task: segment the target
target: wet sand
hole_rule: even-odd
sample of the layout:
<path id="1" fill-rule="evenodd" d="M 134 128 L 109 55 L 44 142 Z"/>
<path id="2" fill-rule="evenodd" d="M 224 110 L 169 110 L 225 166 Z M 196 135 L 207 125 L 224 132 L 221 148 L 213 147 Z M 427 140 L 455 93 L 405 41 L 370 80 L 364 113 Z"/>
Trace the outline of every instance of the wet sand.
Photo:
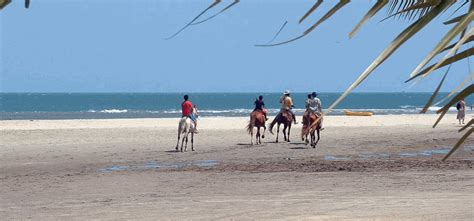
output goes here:
<path id="1" fill-rule="evenodd" d="M 459 219 L 470 220 L 474 215 L 474 198 L 473 141 L 470 137 L 465 145 L 446 162 L 439 161 L 461 135 L 454 115 L 447 115 L 437 128 L 431 129 L 437 115 L 393 115 L 365 117 L 327 116 L 324 122 L 326 128 L 322 133 L 322 139 L 314 150 L 299 140 L 300 124 L 292 128 L 291 142 L 274 143 L 275 136 L 268 133 L 262 145 L 250 146 L 250 136 L 244 130 L 248 118 L 204 118 L 199 122 L 200 132 L 195 138 L 196 152 L 175 153 L 177 119 L 144 119 L 0 121 L 0 216 L 4 219 L 150 219 L 203 219 L 295 219 L 423 219 L 436 220 Z"/>

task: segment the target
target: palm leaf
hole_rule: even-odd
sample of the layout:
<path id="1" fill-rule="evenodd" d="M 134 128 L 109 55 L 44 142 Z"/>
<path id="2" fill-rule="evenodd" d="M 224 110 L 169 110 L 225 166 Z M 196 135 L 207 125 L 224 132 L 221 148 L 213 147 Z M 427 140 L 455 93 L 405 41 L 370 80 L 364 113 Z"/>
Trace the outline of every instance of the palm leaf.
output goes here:
<path id="1" fill-rule="evenodd" d="M 387 17 L 382 20 L 383 21 L 396 16 L 398 15 L 401 16 L 405 13 L 405 17 L 409 17 L 410 18 L 419 13 L 421 17 L 422 16 L 428 11 L 423 9 L 431 9 L 431 8 L 436 6 L 437 5 L 442 1 L 440 0 L 434 0 L 432 1 L 417 1 L 419 2 L 412 1 L 413 3 L 408 2 L 410 1 L 405 1 L 405 4 L 402 8 L 400 3 L 399 9 L 397 9 L 397 12 Z"/>
<path id="2" fill-rule="evenodd" d="M 398 35 L 386 49 L 382 52 L 356 80 L 336 101 L 332 103 L 326 112 L 331 112 L 333 108 L 339 104 L 344 98 L 364 80 L 381 64 L 389 57 L 405 42 L 417 33 L 438 15 L 451 4 L 447 1 L 444 1 L 432 9 L 424 16 L 420 18 Z"/>
<path id="3" fill-rule="evenodd" d="M 319 20 L 309 28 L 301 35 L 296 37 L 289 40 L 278 43 L 272 44 L 264 44 L 256 45 L 254 46 L 261 47 L 265 47 L 276 46 L 286 44 L 297 40 L 302 38 L 307 35 L 311 32 L 322 23 L 332 16 L 333 15 L 340 9 L 345 5 L 349 3 L 351 1 L 347 0 L 340 0 L 338 4 L 332 8 Z"/>
<path id="4" fill-rule="evenodd" d="M 466 132 L 449 152 L 442 160 L 443 161 L 444 161 L 456 151 L 472 133 L 473 131 L 474 133 L 474 128 L 472 128 Z"/>
<path id="5" fill-rule="evenodd" d="M 459 22 L 460 20 L 466 16 L 466 14 L 465 14 L 458 16 L 445 22 L 443 22 L 443 24 L 447 25 Z"/>
<path id="6" fill-rule="evenodd" d="M 439 52 L 441 53 L 454 47 L 457 43 L 458 42 L 454 43 L 446 47 L 441 51 Z M 463 44 L 466 44 L 472 41 L 474 41 L 474 36 L 471 35 Z"/>
<path id="7" fill-rule="evenodd" d="M 310 15 L 323 3 L 323 0 L 318 0 L 303 16 L 299 21 L 299 23 L 301 23 Z"/>
<path id="8" fill-rule="evenodd" d="M 444 81 L 446 77 L 449 72 L 451 65 L 445 73 L 442 79 L 435 90 L 432 95 L 429 99 L 420 113 L 426 113 L 429 108 L 431 105 L 436 96 L 437 96 L 440 89 L 443 84 Z"/>
<path id="9" fill-rule="evenodd" d="M 11 0 L 0 0 L 0 11 L 2 9 L 10 3 L 11 3 Z"/>
<path id="10" fill-rule="evenodd" d="M 437 111 L 438 114 L 441 114 L 433 126 L 434 129 L 440 121 L 442 119 L 449 109 L 449 108 L 462 99 L 468 96 L 474 92 L 474 86 L 472 83 L 471 85 L 467 87 L 456 96 L 447 103 L 444 107 Z"/>
<path id="11" fill-rule="evenodd" d="M 388 0 L 378 0 L 375 4 L 364 16 L 358 23 L 354 28 L 349 34 L 349 38 L 352 38 L 355 34 L 366 21 L 372 17 L 381 9 L 388 3 Z"/>
<path id="12" fill-rule="evenodd" d="M 463 88 L 466 83 L 470 82 L 473 77 L 474 79 L 474 72 L 471 72 L 464 80 L 463 82 L 454 89 L 445 97 L 433 105 L 436 106 L 440 104 L 451 97 L 453 95 L 458 92 L 461 88 Z"/>
<path id="13" fill-rule="evenodd" d="M 229 9 L 233 6 L 240 2 L 240 0 L 234 0 L 234 2 L 233 2 L 229 5 L 224 8 L 217 13 L 207 18 L 200 21 L 195 22 L 190 24 L 191 25 L 195 25 L 203 23 L 210 20 L 211 19 L 215 17 Z"/>
<path id="14" fill-rule="evenodd" d="M 474 34 L 474 28 L 471 28 L 471 29 L 468 34 L 461 38 L 455 46 L 439 61 L 424 74 L 423 73 L 424 78 L 426 76 L 434 70 L 439 68 L 440 67 L 442 63 L 443 63 L 448 60 L 447 59 L 456 57 L 456 55 L 449 57 L 450 56 L 456 53 L 459 48 L 468 38 Z M 467 57 L 473 55 L 474 53 L 474 48 L 470 48 L 458 54 L 466 53 L 467 55 L 466 54 Z"/>
<path id="15" fill-rule="evenodd" d="M 275 40 L 287 24 L 288 22 L 289 21 L 285 21 L 283 25 L 282 25 L 278 31 L 271 40 L 266 43 L 269 44 Z"/>
<path id="16" fill-rule="evenodd" d="M 221 0 L 216 0 L 204 10 L 200 13 L 194 18 L 189 22 L 182 28 L 175 33 L 169 37 L 164 40 L 169 40 L 175 37 L 176 36 L 188 27 L 200 17 L 204 14 L 209 10 L 220 3 L 221 3 Z"/>
<path id="17" fill-rule="evenodd" d="M 473 125 L 474 121 L 474 119 L 471 119 L 467 124 L 457 131 L 460 132 L 461 132 L 467 128 Z"/>
<path id="18" fill-rule="evenodd" d="M 472 21 L 474 17 L 474 12 L 470 11 L 462 20 L 458 22 L 458 24 L 451 29 L 442 39 L 436 46 L 428 55 L 415 69 L 410 75 L 412 78 L 417 73 L 436 55 L 457 35 L 465 29 Z M 445 4 L 448 2 L 447 0 Z"/>
<path id="19" fill-rule="evenodd" d="M 431 72 L 435 70 L 443 67 L 447 65 L 449 65 L 458 61 L 474 55 L 474 48 L 469 48 L 464 51 L 457 54 L 453 56 L 443 60 L 441 63 L 437 63 L 430 66 L 426 68 L 404 82 L 406 83 L 422 75 L 425 76 L 429 74 Z"/>

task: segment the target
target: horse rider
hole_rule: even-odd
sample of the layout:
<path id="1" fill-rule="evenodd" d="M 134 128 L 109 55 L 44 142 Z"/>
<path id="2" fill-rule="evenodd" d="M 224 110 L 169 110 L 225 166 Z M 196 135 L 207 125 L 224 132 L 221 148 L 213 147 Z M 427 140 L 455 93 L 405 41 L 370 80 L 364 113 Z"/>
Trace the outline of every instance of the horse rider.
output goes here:
<path id="1" fill-rule="evenodd" d="M 281 115 L 284 111 L 288 111 L 292 116 L 294 121 L 294 124 L 297 124 L 295 115 L 292 110 L 293 106 L 294 107 L 292 99 L 290 95 L 290 91 L 289 90 L 285 90 L 282 97 L 281 97 L 279 102 L 282 104 L 280 112 Z"/>
<path id="2" fill-rule="evenodd" d="M 322 107 L 321 102 L 319 98 L 317 98 L 317 94 L 316 92 L 312 92 L 310 96 L 308 96 L 308 98 L 305 103 L 306 111 L 309 113 L 313 113 L 319 117 L 323 116 L 322 115 Z M 321 128 L 322 126 L 322 120 L 321 118 L 320 122 Z"/>
<path id="3" fill-rule="evenodd" d="M 256 99 L 254 103 L 255 107 L 253 111 L 261 111 L 265 117 L 266 120 L 268 120 L 267 116 L 267 112 L 265 108 L 265 105 L 263 100 L 263 96 L 261 95 L 257 98 L 259 99 Z"/>
<path id="4" fill-rule="evenodd" d="M 184 95 L 184 100 L 181 105 L 182 111 L 182 117 L 187 117 L 191 119 L 194 123 L 195 124 L 194 131 L 196 133 L 198 133 L 197 128 L 197 116 L 193 113 L 194 111 L 194 106 L 190 100 L 189 102 L 189 97 L 188 95 Z"/>

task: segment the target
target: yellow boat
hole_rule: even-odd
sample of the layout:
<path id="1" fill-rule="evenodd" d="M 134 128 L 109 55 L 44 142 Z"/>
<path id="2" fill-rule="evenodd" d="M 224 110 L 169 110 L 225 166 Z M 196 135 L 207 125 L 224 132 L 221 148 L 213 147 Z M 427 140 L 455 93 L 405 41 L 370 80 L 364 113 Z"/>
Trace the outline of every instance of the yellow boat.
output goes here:
<path id="1" fill-rule="evenodd" d="M 373 112 L 356 112 L 345 110 L 344 111 L 345 115 L 352 116 L 372 116 L 373 114 Z"/>

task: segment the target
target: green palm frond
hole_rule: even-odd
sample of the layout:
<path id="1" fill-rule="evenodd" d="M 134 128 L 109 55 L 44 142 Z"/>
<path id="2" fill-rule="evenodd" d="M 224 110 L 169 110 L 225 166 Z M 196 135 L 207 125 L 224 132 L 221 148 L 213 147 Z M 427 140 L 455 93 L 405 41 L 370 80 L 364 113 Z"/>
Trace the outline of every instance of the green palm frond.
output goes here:
<path id="1" fill-rule="evenodd" d="M 449 31 L 446 34 L 436 46 L 427 56 L 415 69 L 410 75 L 410 78 L 414 76 L 435 56 L 448 45 L 453 38 L 459 34 L 473 21 L 474 17 L 474 11 L 471 11 L 463 18 Z"/>
<path id="2" fill-rule="evenodd" d="M 241 1 L 239 0 L 234 0 L 234 2 L 233 2 L 215 14 L 207 18 L 200 21 L 198 21 L 190 24 L 193 25 L 197 25 L 205 22 L 210 20 L 215 17 L 221 14 L 232 7 L 233 6 L 239 3 Z"/>
<path id="3" fill-rule="evenodd" d="M 474 55 L 474 48 L 469 48 L 453 56 L 446 58 L 441 61 L 426 68 L 404 82 L 408 82 L 414 79 L 420 76 L 425 76 L 429 74 L 431 72 L 435 70 L 454 63 L 458 61 Z"/>
<path id="4" fill-rule="evenodd" d="M 355 34 L 366 21 L 372 17 L 381 9 L 388 3 L 388 0 L 378 0 L 375 4 L 364 16 L 358 23 L 354 28 L 349 34 L 349 38 L 352 38 Z"/>
<path id="5" fill-rule="evenodd" d="M 421 113 L 426 113 L 431 105 L 438 94 L 443 84 L 445 79 L 449 72 L 451 66 L 450 66 L 442 78 L 442 79 L 433 93 L 427 102 L 424 107 L 420 112 Z"/>
<path id="6" fill-rule="evenodd" d="M 471 85 L 467 87 L 458 94 L 452 99 L 444 106 L 439 110 L 436 112 L 440 115 L 437 120 L 433 126 L 434 129 L 440 121 L 447 112 L 451 106 L 452 106 L 462 99 L 463 99 L 468 96 L 474 92 L 474 86 L 472 83 Z"/>
<path id="7" fill-rule="evenodd" d="M 10 3 L 11 3 L 11 0 L 0 0 L 0 11 L 2 9 Z"/>
<path id="8" fill-rule="evenodd" d="M 299 23 L 301 23 L 310 15 L 323 3 L 323 0 L 318 0 L 303 16 L 299 21 Z"/>
<path id="9" fill-rule="evenodd" d="M 444 161 L 455 152 L 474 131 L 474 128 L 472 128 L 467 131 L 469 132 L 466 132 L 449 152 L 442 160 L 443 161 Z"/>

